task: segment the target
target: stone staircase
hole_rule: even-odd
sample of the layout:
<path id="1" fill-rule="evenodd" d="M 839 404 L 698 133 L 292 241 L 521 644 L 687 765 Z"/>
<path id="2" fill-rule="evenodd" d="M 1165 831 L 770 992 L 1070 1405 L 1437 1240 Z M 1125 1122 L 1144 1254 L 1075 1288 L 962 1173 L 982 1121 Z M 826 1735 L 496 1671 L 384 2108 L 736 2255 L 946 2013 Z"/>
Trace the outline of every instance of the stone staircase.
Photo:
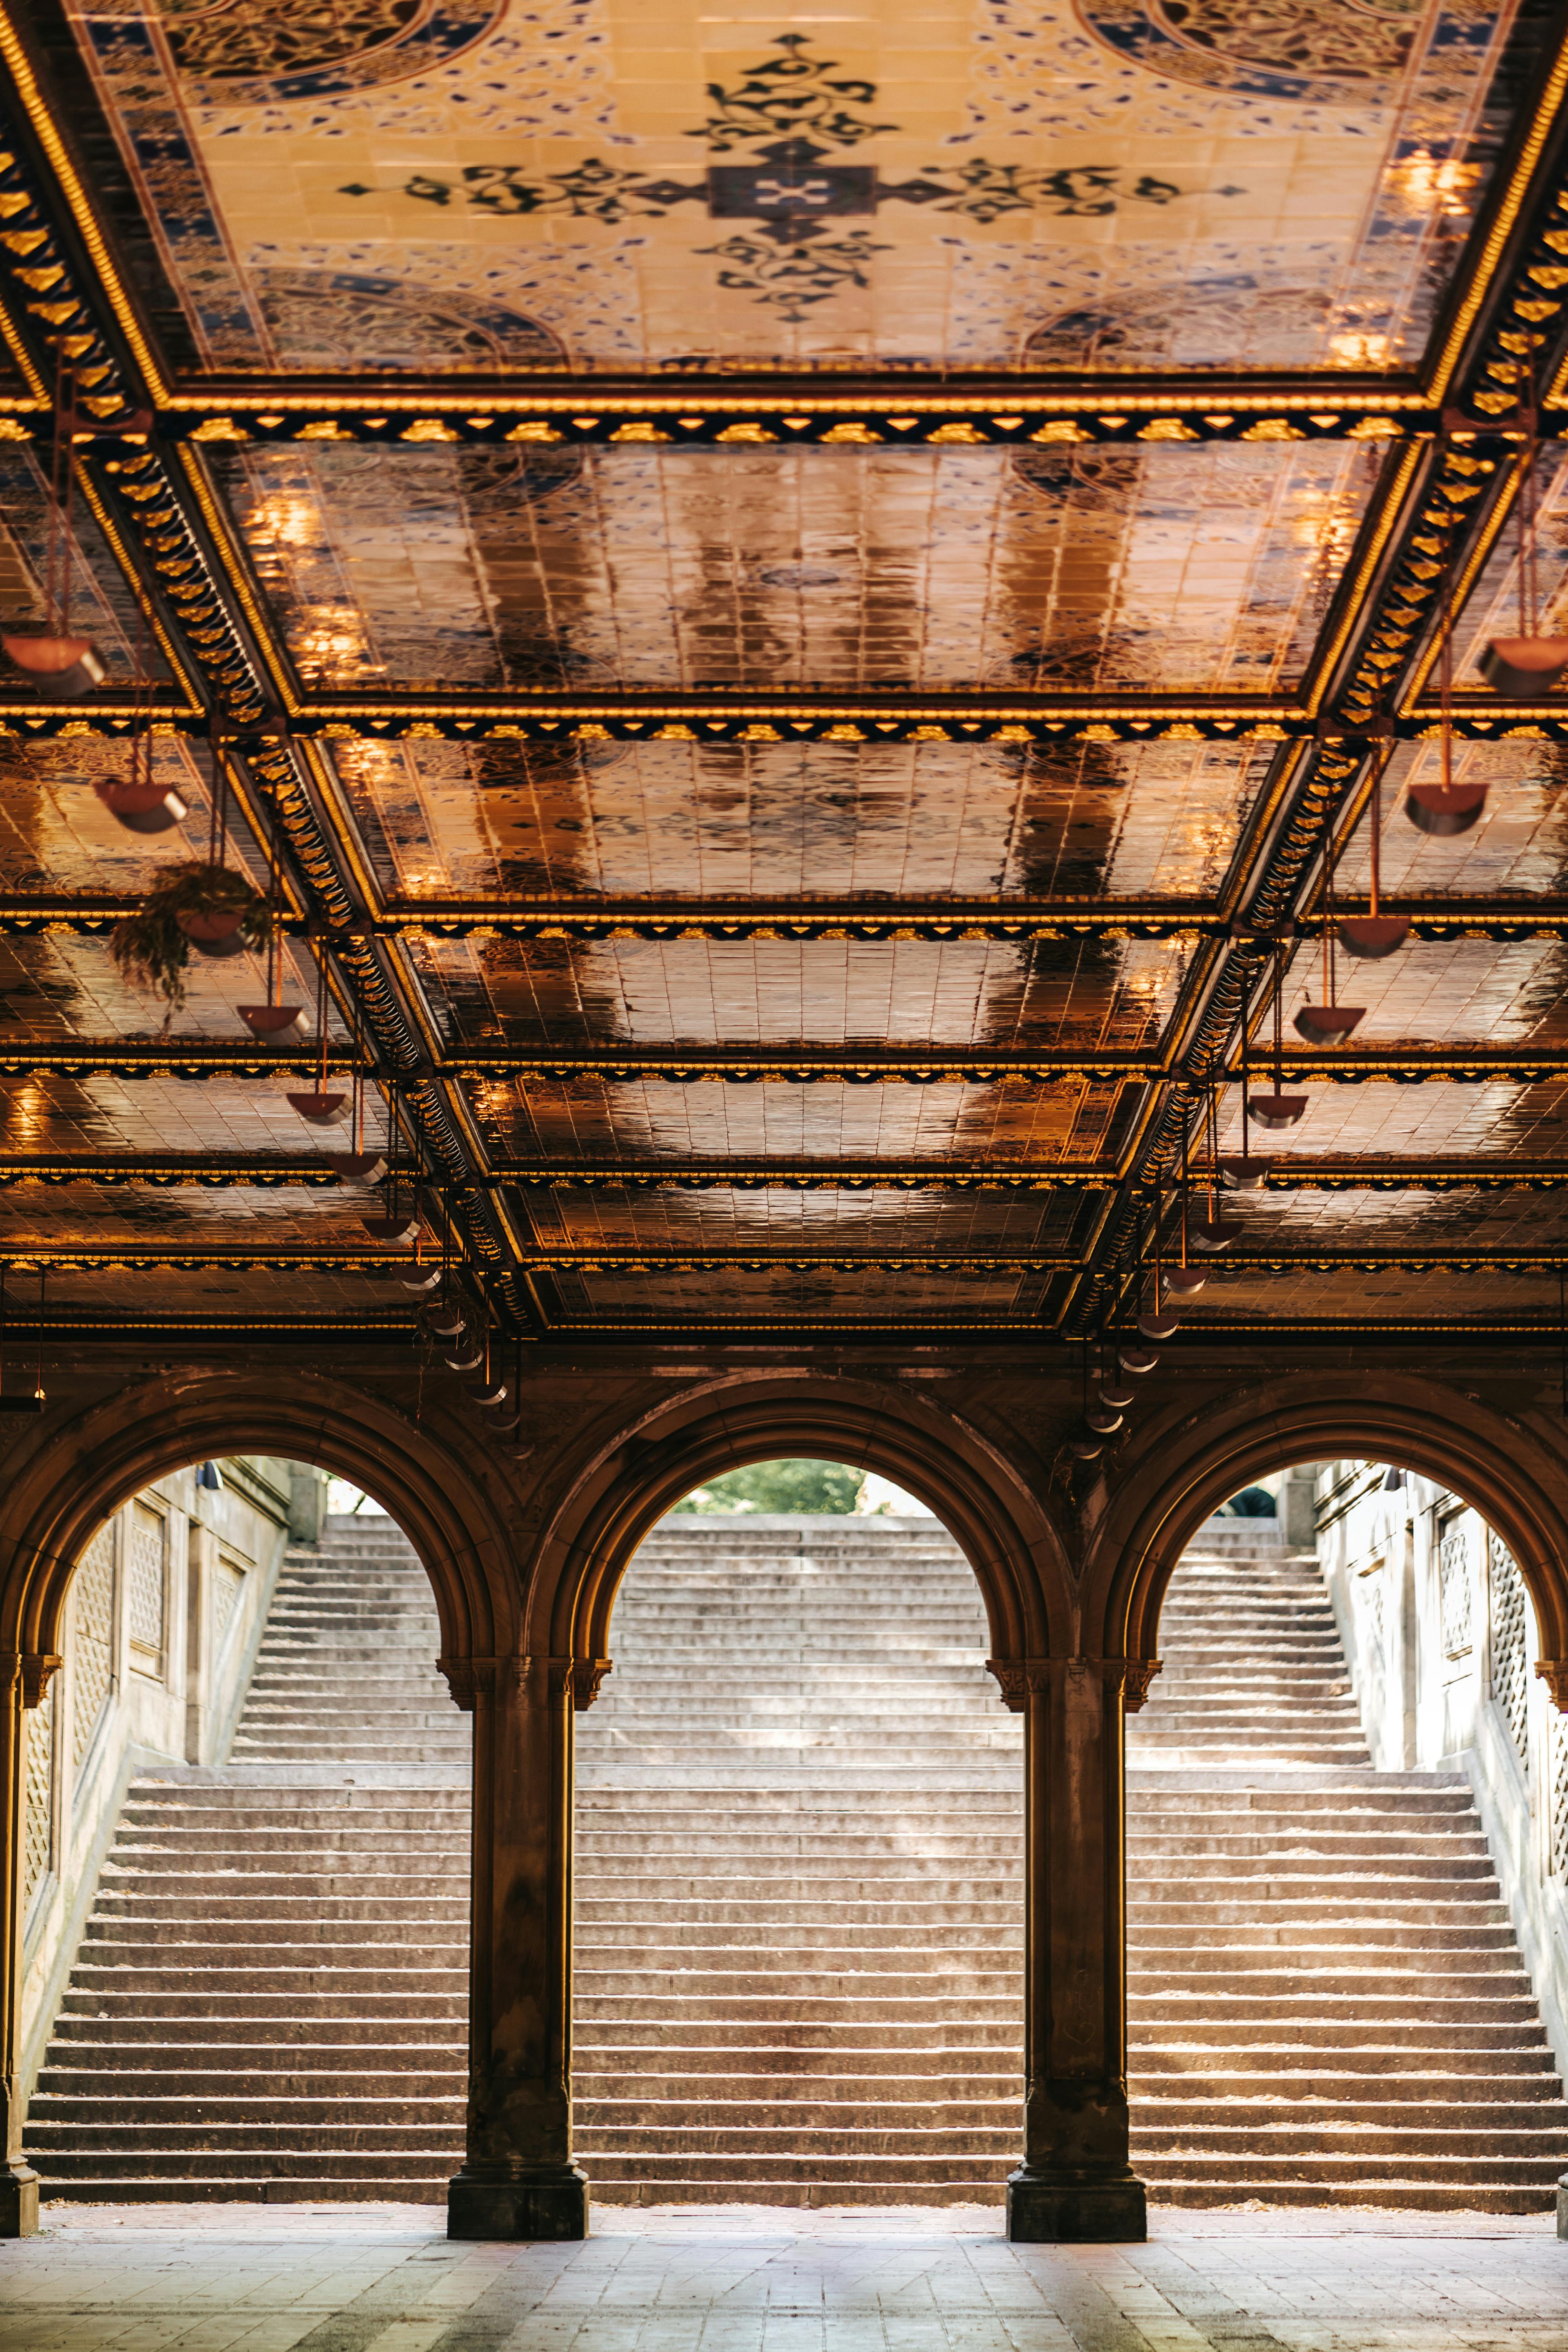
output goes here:
<path id="1" fill-rule="evenodd" d="M 29 2114 L 26 2143 L 48 2198 L 85 2200 L 441 2200 L 461 2154 L 467 2002 L 469 1727 L 434 1669 L 437 1627 L 428 1582 L 405 1539 L 384 1518 L 330 1520 L 321 1548 L 286 1555 L 230 1764 L 132 1782 Z"/>
<path id="2" fill-rule="evenodd" d="M 1136 2167 L 1159 2201 L 1546 2210 L 1568 2156 L 1568 2112 L 1466 1781 L 1456 1777 L 1371 1770 L 1330 1602 L 1313 1555 L 1283 1550 L 1269 1523 L 1239 1522 L 1186 1554 L 1162 1614 L 1163 1673 L 1130 1728 L 1128 1880 L 1131 2085 Z"/>
<path id="3" fill-rule="evenodd" d="M 741 1523 L 683 1515 L 666 1521 L 643 1546 L 615 1608 L 614 1673 L 578 1729 L 575 2015 L 576 2146 L 598 2201 L 854 2204 L 991 2200 L 1017 2156 L 1021 2093 L 1022 1797 L 1020 1730 L 984 1670 L 985 1628 L 977 1586 L 949 1538 L 928 1520 L 891 1524 L 835 1517 Z"/>
<path id="4" fill-rule="evenodd" d="M 679 1518 L 648 1538 L 616 1603 L 613 1676 L 578 1727 L 575 2139 L 599 2202 L 995 2203 L 1018 2151 L 1021 2081 L 1021 1733 L 984 1672 L 984 1617 L 967 1566 L 931 1522 Z M 1164 1671 L 1130 1736 L 1129 1913 L 1134 2160 L 1156 2200 L 1546 2209 L 1568 2155 L 1568 2116 L 1465 1783 L 1370 1769 L 1317 1564 L 1245 1522 L 1189 1552 L 1165 1604 Z M 440 2200 L 460 2158 L 466 1970 L 468 1727 L 435 1674 L 436 1615 L 423 1572 L 387 1521 L 332 1521 L 320 1550 L 288 1555 L 231 1763 L 134 1782 L 32 2106 L 27 2145 L 53 2198 Z"/>

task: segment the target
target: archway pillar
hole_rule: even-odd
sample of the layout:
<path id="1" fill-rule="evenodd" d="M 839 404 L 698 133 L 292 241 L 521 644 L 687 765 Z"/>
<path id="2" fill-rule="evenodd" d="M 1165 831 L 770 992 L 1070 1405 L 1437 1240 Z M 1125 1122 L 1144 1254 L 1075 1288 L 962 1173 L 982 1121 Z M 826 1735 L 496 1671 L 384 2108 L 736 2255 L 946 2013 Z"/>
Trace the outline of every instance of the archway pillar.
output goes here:
<path id="1" fill-rule="evenodd" d="M 1126 1662 L 1076 1656 L 1029 1660 L 999 1674 L 1006 1698 L 1026 1715 L 1026 2099 L 1024 2162 L 1007 2181 L 1008 2236 L 1016 2242 L 1142 2242 L 1147 2235 L 1145 2189 L 1130 2168 L 1126 2052 L 1123 1715 Z"/>
<path id="2" fill-rule="evenodd" d="M 22 2013 L 27 1710 L 37 1707 L 51 1672 L 60 1664 L 59 1657 L 33 1655 L 0 1651 L 0 2119 L 4 2133 L 4 2162 L 0 2166 L 0 2240 L 34 2234 L 38 2228 L 39 2179 L 21 2152 L 26 2110 L 22 2081 Z"/>
<path id="3" fill-rule="evenodd" d="M 588 2182 L 571 2154 L 571 1896 L 573 1662 L 537 1656 L 442 1662 L 455 1698 L 474 1714 L 470 2044 L 465 2162 L 448 2187 L 448 2235 L 458 2239 L 568 2241 L 588 2234 Z"/>

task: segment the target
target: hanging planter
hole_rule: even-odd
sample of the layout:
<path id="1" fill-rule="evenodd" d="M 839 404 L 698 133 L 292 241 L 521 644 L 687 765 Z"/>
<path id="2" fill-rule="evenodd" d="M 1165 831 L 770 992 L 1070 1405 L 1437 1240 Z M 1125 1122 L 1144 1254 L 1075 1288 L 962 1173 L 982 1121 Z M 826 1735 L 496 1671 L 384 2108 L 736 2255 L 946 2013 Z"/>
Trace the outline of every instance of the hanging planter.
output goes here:
<path id="1" fill-rule="evenodd" d="M 1119 1348 L 1117 1360 L 1122 1372 L 1133 1379 L 1145 1377 L 1156 1369 L 1159 1361 L 1158 1354 L 1150 1349 L 1139 1347 L 1134 1341 Z"/>
<path id="2" fill-rule="evenodd" d="M 504 1403 L 508 1394 L 508 1387 L 506 1381 L 493 1381 L 472 1392 L 473 1402 L 481 1409 L 489 1410 L 498 1408 Z"/>
<path id="3" fill-rule="evenodd" d="M 1069 1450 L 1078 1460 L 1088 1462 L 1097 1459 L 1103 1451 L 1104 1442 L 1101 1437 L 1088 1430 L 1074 1436 L 1068 1440 Z"/>
<path id="4" fill-rule="evenodd" d="M 310 1123 L 324 1126 L 342 1122 L 349 1105 L 349 1097 L 345 1094 L 317 1090 L 287 1092 L 285 1098 L 292 1108 Z"/>
<path id="5" fill-rule="evenodd" d="M 1216 1255 L 1232 1246 L 1244 1234 L 1246 1227 L 1238 1221 L 1211 1216 L 1205 1219 L 1193 1219 L 1189 1230 L 1189 1241 L 1194 1249 L 1205 1255 Z"/>
<path id="6" fill-rule="evenodd" d="M 157 989 L 174 1007 L 183 1003 L 189 953 L 194 943 L 205 952 L 234 953 L 266 947 L 271 933 L 271 911 L 267 901 L 242 875 L 201 861 L 174 866 L 156 883 L 139 914 L 123 919 L 110 937 L 110 954 L 118 969 L 132 984 Z M 213 933 L 209 940 L 197 940 L 192 926 Z"/>
<path id="7" fill-rule="evenodd" d="M 480 1369 L 485 1362 L 485 1349 L 481 1347 L 471 1354 L 456 1357 L 448 1357 L 445 1359 L 448 1369 L 458 1373 L 466 1374 Z"/>
<path id="8" fill-rule="evenodd" d="M 424 1310 L 423 1318 L 426 1329 L 434 1336 L 444 1339 L 456 1339 L 467 1328 L 467 1318 L 459 1307 L 454 1305 L 445 1307 L 434 1306 Z"/>
<path id="9" fill-rule="evenodd" d="M 1181 1318 L 1165 1307 L 1139 1317 L 1137 1328 L 1142 1338 L 1152 1341 L 1163 1341 L 1174 1336 L 1181 1328 Z"/>
<path id="10" fill-rule="evenodd" d="M 402 1286 L 407 1292 L 426 1297 L 440 1286 L 444 1277 L 441 1267 L 437 1266 L 427 1271 L 420 1270 L 411 1276 L 402 1278 Z"/>
<path id="11" fill-rule="evenodd" d="M 1228 1189 L 1236 1191 L 1255 1192 L 1262 1190 L 1271 1171 L 1272 1161 L 1245 1155 L 1224 1156 L 1218 1162 L 1222 1183 Z"/>
<path id="12" fill-rule="evenodd" d="M 1406 816 L 1424 833 L 1433 837 L 1452 837 L 1469 831 L 1479 820 L 1487 803 L 1486 786 L 1438 784 L 1410 786 L 1405 804 Z"/>
<path id="13" fill-rule="evenodd" d="M 1109 1410 L 1121 1413 L 1130 1408 L 1135 1401 L 1135 1393 L 1131 1389 L 1108 1380 L 1102 1381 L 1099 1394 L 1099 1402 Z"/>
<path id="14" fill-rule="evenodd" d="M 1171 1270 L 1165 1277 L 1165 1289 L 1168 1300 L 1184 1301 L 1196 1296 L 1205 1286 L 1207 1277 L 1206 1268 L 1184 1265 Z"/>
<path id="15" fill-rule="evenodd" d="M 92 788 L 99 800 L 126 830 L 138 835 L 157 835 L 174 828 L 189 815 L 187 805 L 174 790 L 139 782 L 98 781 Z"/>
<path id="16" fill-rule="evenodd" d="M 1380 960 L 1393 953 L 1404 944 L 1409 934 L 1410 925 L 1408 919 L 1373 915 L 1366 918 L 1346 918 L 1340 922 L 1338 932 L 1340 942 L 1351 955 L 1362 960 Z"/>
<path id="17" fill-rule="evenodd" d="M 1091 1432 L 1102 1437 L 1113 1433 L 1122 1426 L 1122 1413 L 1107 1406 L 1102 1401 L 1087 1408 L 1085 1415 L 1086 1424 Z"/>

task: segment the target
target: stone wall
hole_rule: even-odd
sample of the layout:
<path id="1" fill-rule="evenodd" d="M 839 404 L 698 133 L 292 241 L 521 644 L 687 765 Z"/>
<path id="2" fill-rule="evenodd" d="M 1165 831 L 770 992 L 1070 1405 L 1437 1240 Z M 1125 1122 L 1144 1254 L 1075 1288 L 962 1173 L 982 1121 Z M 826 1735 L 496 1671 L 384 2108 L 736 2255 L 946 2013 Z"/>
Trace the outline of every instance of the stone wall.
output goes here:
<path id="1" fill-rule="evenodd" d="M 132 1773 L 163 1763 L 207 1765 L 223 1759 L 234 1733 L 290 1524 L 308 1536 L 320 1516 L 318 1475 L 271 1458 L 224 1460 L 222 1489 L 201 1488 L 195 1467 L 174 1473 L 136 1496 L 98 1529 L 78 1563 L 66 1612 L 61 1667 L 47 1686 L 44 1705 L 27 1715 L 24 1906 L 24 2064 L 32 2084 Z"/>
<path id="2" fill-rule="evenodd" d="M 1452 1769 L 1468 1778 L 1560 2070 L 1568 2074 L 1568 1717 L 1555 1712 L 1534 1667 L 1539 1652 L 1536 1619 L 1510 1551 L 1479 1515 L 1442 1485 L 1408 1473 L 1390 1490 L 1384 1465 L 1344 1460 L 1320 1465 L 1317 1483 L 1320 1551 L 1373 1762 L 1382 1769 Z"/>

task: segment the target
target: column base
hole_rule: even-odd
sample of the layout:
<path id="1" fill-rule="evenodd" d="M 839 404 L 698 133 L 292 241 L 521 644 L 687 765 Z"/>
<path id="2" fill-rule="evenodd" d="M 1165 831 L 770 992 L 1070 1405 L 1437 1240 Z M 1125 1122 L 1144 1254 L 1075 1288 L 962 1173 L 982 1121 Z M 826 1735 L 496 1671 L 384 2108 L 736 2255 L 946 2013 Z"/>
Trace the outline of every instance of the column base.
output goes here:
<path id="1" fill-rule="evenodd" d="M 0 2239 L 20 2238 L 37 2233 L 39 2224 L 39 2176 L 23 2162 L 0 2166 Z"/>
<path id="2" fill-rule="evenodd" d="M 1146 2195 L 1143 2184 L 1131 2174 L 1116 2180 L 1101 2181 L 1069 2175 L 1056 2177 L 1022 2168 L 1008 2178 L 1006 2205 L 1008 2240 L 1019 2243 L 1143 2242 L 1147 2237 Z"/>
<path id="3" fill-rule="evenodd" d="M 1560 2241 L 1568 2241 L 1568 2174 L 1560 2177 L 1557 2185 L 1557 2236 Z"/>
<path id="4" fill-rule="evenodd" d="M 487 2179 L 460 2173 L 450 2181 L 448 2194 L 448 2238 L 456 2240 L 563 2242 L 584 2240 L 589 2233 L 589 2180 L 574 2164 L 520 2179 Z"/>

